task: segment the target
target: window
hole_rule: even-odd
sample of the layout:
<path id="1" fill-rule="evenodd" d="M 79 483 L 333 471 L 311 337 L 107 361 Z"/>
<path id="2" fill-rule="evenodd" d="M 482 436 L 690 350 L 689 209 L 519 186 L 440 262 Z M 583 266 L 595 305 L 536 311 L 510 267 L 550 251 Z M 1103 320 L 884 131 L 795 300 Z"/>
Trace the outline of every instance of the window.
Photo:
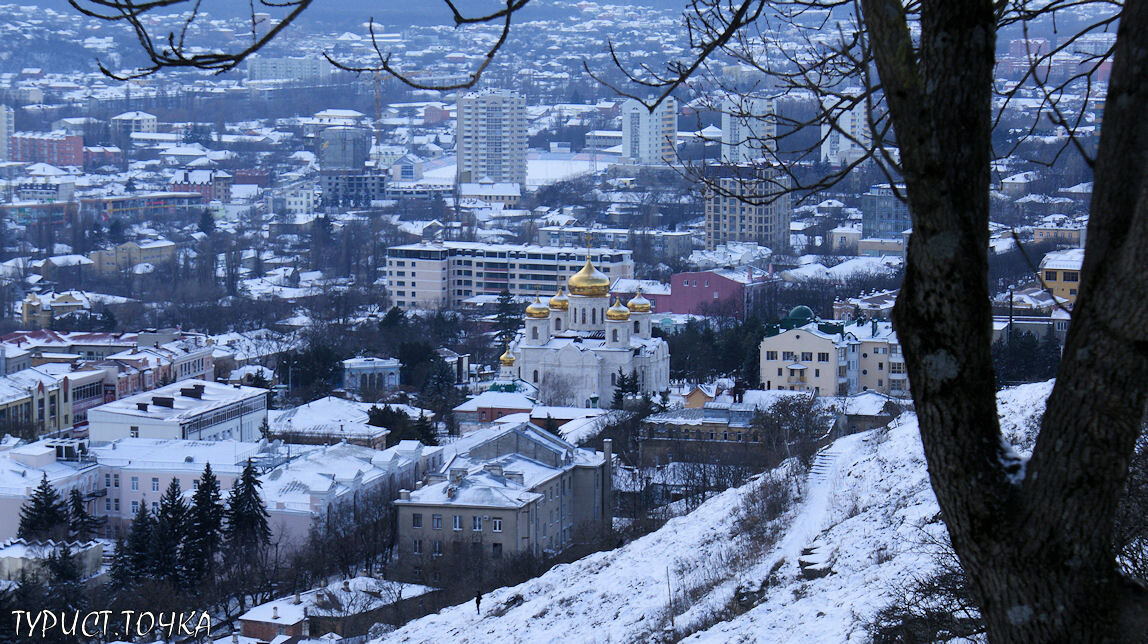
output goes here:
<path id="1" fill-rule="evenodd" d="M 443 553 L 443 548 L 441 540 L 432 540 L 432 555 L 435 557 L 441 557 Z"/>
<path id="2" fill-rule="evenodd" d="M 766 355 L 767 360 L 777 360 L 778 358 L 778 352 L 776 351 L 768 351 L 767 350 Z"/>
<path id="3" fill-rule="evenodd" d="M 813 352 L 801 352 L 801 362 L 808 362 L 812 361 L 813 357 Z"/>
<path id="4" fill-rule="evenodd" d="M 883 371 L 883 362 L 878 362 L 878 371 Z"/>
<path id="5" fill-rule="evenodd" d="M 153 492 L 159 492 L 159 480 L 156 476 L 151 479 L 151 488 Z"/>
<path id="6" fill-rule="evenodd" d="M 119 513 L 120 509 L 120 498 L 116 498 L 112 501 L 114 501 L 114 511 Z"/>
<path id="7" fill-rule="evenodd" d="M 118 473 L 113 475 L 113 478 L 114 482 L 113 487 L 118 488 L 120 485 L 120 476 Z"/>
<path id="8" fill-rule="evenodd" d="M 1064 271 L 1063 276 L 1063 281 L 1068 282 L 1079 282 L 1079 273 L 1076 271 Z"/>
<path id="9" fill-rule="evenodd" d="M 422 555 L 422 543 L 420 539 L 414 539 L 412 542 L 412 554 L 418 555 Z"/>
<path id="10" fill-rule="evenodd" d="M 502 557 L 502 543 L 492 543 L 492 558 L 498 559 Z"/>
<path id="11" fill-rule="evenodd" d="M 453 515 L 453 530 L 457 531 L 461 531 L 463 528 L 462 515 Z"/>
<path id="12" fill-rule="evenodd" d="M 412 528 L 422 528 L 423 523 L 422 518 L 422 513 L 413 513 L 412 516 Z"/>
<path id="13" fill-rule="evenodd" d="M 139 436 L 139 427 L 137 426 L 131 426 L 130 429 L 130 436 L 133 438 L 138 438 Z"/>
<path id="14" fill-rule="evenodd" d="M 134 515 L 138 513 L 139 509 L 139 501 L 134 499 L 131 503 L 131 513 Z"/>
<path id="15" fill-rule="evenodd" d="M 1045 281 L 1055 281 L 1058 279 L 1058 275 L 1057 271 L 1053 270 L 1045 271 Z"/>
<path id="16" fill-rule="evenodd" d="M 442 530 L 442 514 L 432 514 L 432 529 L 437 530 Z"/>
<path id="17" fill-rule="evenodd" d="M 109 489 L 112 485 L 112 481 L 111 474 L 109 473 L 105 473 L 105 487 Z"/>
<path id="18" fill-rule="evenodd" d="M 829 362 L 829 352 L 819 352 L 817 357 L 818 362 Z"/>
<path id="19" fill-rule="evenodd" d="M 105 498 L 105 511 L 110 512 L 112 508 L 112 500 L 109 498 Z"/>
<path id="20" fill-rule="evenodd" d="M 612 342 L 618 343 L 618 333 L 617 329 L 612 329 Z"/>
<path id="21" fill-rule="evenodd" d="M 792 361 L 796 360 L 796 354 L 791 351 L 783 351 L 782 354 L 782 359 L 786 361 Z"/>
<path id="22" fill-rule="evenodd" d="M 139 491 L 139 480 L 137 476 L 132 476 L 130 480 L 130 489 L 133 491 Z"/>
<path id="23" fill-rule="evenodd" d="M 483 530 L 483 522 L 482 517 L 478 515 L 474 515 L 472 518 L 472 531 L 479 532 Z"/>
<path id="24" fill-rule="evenodd" d="M 498 532 L 502 532 L 503 526 L 502 517 L 492 517 L 492 531 L 497 533 Z"/>

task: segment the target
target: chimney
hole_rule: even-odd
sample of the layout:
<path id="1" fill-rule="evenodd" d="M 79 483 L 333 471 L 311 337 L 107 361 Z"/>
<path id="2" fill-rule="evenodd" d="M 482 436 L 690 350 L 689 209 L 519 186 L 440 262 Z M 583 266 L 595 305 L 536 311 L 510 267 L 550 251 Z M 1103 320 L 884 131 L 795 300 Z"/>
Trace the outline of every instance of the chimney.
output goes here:
<path id="1" fill-rule="evenodd" d="M 409 501 L 410 499 L 410 491 L 402 488 L 399 492 L 399 496 L 400 500 Z"/>
<path id="2" fill-rule="evenodd" d="M 234 644 L 238 644 L 239 642 L 239 637 L 238 632 L 237 632 L 233 630 L 231 640 Z"/>
<path id="3" fill-rule="evenodd" d="M 278 610 L 277 606 L 273 606 L 273 611 L 272 618 L 275 619 L 279 619 Z"/>
<path id="4" fill-rule="evenodd" d="M 460 482 L 465 476 L 467 472 L 465 468 L 451 468 L 449 471 L 449 478 L 451 482 L 456 484 Z"/>
<path id="5" fill-rule="evenodd" d="M 349 591 L 351 590 L 349 582 L 350 581 L 346 579 L 344 580 L 343 581 L 343 590 L 345 591 Z"/>
<path id="6" fill-rule="evenodd" d="M 192 387 L 188 388 L 187 387 L 179 389 L 182 396 L 197 399 L 202 399 L 202 390 Z"/>
<path id="7" fill-rule="evenodd" d="M 484 466 L 484 470 L 496 476 L 503 476 L 503 470 L 502 465 L 494 463 L 489 463 Z"/>
<path id="8" fill-rule="evenodd" d="M 137 409 L 140 411 L 144 411 L 144 412 L 148 411 L 148 403 L 144 402 L 137 402 Z"/>
<path id="9" fill-rule="evenodd" d="M 172 397 L 164 396 L 152 396 L 152 402 L 155 406 L 159 407 L 174 408 L 174 400 Z"/>
<path id="10" fill-rule="evenodd" d="M 295 605 L 299 605 L 301 603 L 301 599 L 300 595 L 297 591 L 294 596 L 294 603 Z"/>
<path id="11" fill-rule="evenodd" d="M 525 486 L 524 480 L 524 476 L 522 472 L 516 472 L 504 471 L 505 478 L 521 486 Z"/>

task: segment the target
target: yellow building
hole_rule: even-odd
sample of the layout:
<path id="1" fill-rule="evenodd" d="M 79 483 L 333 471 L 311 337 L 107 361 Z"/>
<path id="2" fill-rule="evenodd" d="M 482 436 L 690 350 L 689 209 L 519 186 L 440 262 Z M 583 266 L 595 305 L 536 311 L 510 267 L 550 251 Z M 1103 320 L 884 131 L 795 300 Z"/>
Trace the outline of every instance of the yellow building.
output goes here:
<path id="1" fill-rule="evenodd" d="M 126 242 L 111 249 L 94 251 L 88 255 L 94 264 L 94 270 L 98 273 L 106 276 L 126 271 L 141 263 L 149 263 L 155 265 L 175 262 L 177 245 L 173 242 L 164 239 L 140 242 Z"/>
<path id="2" fill-rule="evenodd" d="M 1055 251 L 1047 254 L 1040 264 L 1040 275 L 1045 288 L 1055 296 L 1066 299 L 1070 306 L 1075 303 L 1079 287 L 1081 269 L 1084 257 L 1084 249 L 1077 248 L 1061 251 Z"/>

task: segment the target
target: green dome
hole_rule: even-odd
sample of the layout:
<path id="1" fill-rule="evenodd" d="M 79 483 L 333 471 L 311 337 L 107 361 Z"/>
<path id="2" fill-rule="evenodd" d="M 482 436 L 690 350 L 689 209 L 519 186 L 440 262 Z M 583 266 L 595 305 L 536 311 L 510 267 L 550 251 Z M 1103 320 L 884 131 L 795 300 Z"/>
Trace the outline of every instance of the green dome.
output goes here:
<path id="1" fill-rule="evenodd" d="M 808 306 L 800 305 L 793 308 L 789 313 L 786 319 L 794 321 L 799 320 L 804 320 L 811 321 L 815 318 L 813 311 Z"/>

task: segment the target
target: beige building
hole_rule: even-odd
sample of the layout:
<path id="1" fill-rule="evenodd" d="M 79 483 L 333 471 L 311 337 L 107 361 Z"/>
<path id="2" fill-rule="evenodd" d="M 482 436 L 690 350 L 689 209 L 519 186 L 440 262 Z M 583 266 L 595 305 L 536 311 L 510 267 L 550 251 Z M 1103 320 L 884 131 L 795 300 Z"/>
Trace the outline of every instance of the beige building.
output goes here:
<path id="1" fill-rule="evenodd" d="M 764 390 L 811 391 L 819 395 L 848 395 L 864 391 L 875 391 L 895 396 L 906 396 L 909 392 L 903 357 L 890 322 L 876 320 L 862 321 L 856 323 L 824 322 L 809 322 L 763 339 L 760 346 L 760 376 Z"/>
<path id="2" fill-rule="evenodd" d="M 458 101 L 456 138 L 458 183 L 477 182 L 485 178 L 497 183 L 508 183 L 526 184 L 527 125 L 524 98 L 519 94 L 506 90 L 490 89 L 463 95 Z"/>
<path id="3" fill-rule="evenodd" d="M 450 576 L 458 578 L 467 573 L 498 565 L 501 560 L 521 555 L 544 556 L 608 534 L 611 523 L 611 454 L 608 440 L 605 453 L 578 448 L 528 422 L 515 426 L 494 428 L 483 440 L 445 463 L 429 485 L 413 490 L 402 490 L 396 502 L 398 571 L 395 578 L 413 582 L 441 583 Z"/>
<path id="4" fill-rule="evenodd" d="M 140 242 L 127 242 L 110 249 L 93 251 L 88 257 L 95 263 L 93 267 L 96 273 L 107 276 L 126 271 L 139 264 L 144 263 L 155 265 L 175 263 L 177 247 L 175 243 L 164 239 L 156 240 Z"/>
<path id="5" fill-rule="evenodd" d="M 1075 248 L 1067 250 L 1050 252 L 1042 260 L 1039 267 L 1042 282 L 1047 290 L 1051 291 L 1054 296 L 1067 299 L 1069 306 L 1075 303 L 1080 283 L 1080 274 L 1084 259 L 1084 249 Z"/>
<path id="6" fill-rule="evenodd" d="M 779 251 L 790 247 L 789 228 L 792 209 L 790 196 L 786 191 L 790 184 L 789 178 L 777 169 L 748 166 L 711 166 L 707 171 L 707 184 L 705 196 L 705 240 L 707 251 L 730 242 L 755 242 Z"/>
<path id="7" fill-rule="evenodd" d="M 497 295 L 504 289 L 517 296 L 533 296 L 540 293 L 552 293 L 583 267 L 588 253 L 595 266 L 612 281 L 633 277 L 634 266 L 631 251 L 602 248 L 576 248 L 447 241 L 449 242 L 411 244 L 391 247 L 387 252 L 387 282 L 392 300 L 398 307 L 434 309 L 449 307 L 456 308 L 466 299 L 478 295 Z"/>

